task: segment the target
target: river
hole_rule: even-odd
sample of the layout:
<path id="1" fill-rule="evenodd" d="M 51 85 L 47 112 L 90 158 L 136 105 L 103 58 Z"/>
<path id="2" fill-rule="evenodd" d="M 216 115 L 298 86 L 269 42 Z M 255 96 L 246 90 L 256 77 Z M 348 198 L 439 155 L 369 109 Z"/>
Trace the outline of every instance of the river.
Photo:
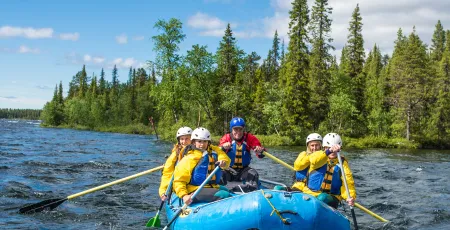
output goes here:
<path id="1" fill-rule="evenodd" d="M 27 215 L 18 213 L 19 208 L 25 205 L 53 198 L 63 198 L 76 193 L 159 166 L 163 164 L 172 147 L 172 143 L 156 140 L 156 136 L 132 135 L 63 129 L 41 128 L 38 121 L 12 120 L 0 119 L 0 229 L 143 229 L 148 219 L 154 216 L 160 203 L 157 193 L 160 179 L 160 171 L 67 201 L 51 211 Z M 345 157 L 349 160 L 355 180 L 358 195 L 357 202 L 391 222 L 383 223 L 355 207 L 359 229 L 450 229 L 450 150 L 412 150 L 372 149 L 358 150 L 346 149 L 344 140 Z M 267 158 L 261 160 L 256 158 L 251 162 L 263 178 L 291 184 L 293 172 Z M 269 152 L 292 165 L 298 153 L 305 147 L 268 147 Z M 346 207 L 340 209 L 351 219 L 350 210 Z M 163 224 L 167 222 L 163 214 L 161 219 Z"/>

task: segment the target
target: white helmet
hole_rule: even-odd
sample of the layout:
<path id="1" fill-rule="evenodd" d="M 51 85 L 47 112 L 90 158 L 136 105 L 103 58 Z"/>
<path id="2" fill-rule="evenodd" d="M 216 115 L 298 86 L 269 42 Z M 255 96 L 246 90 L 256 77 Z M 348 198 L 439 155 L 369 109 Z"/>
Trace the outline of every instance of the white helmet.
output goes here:
<path id="1" fill-rule="evenodd" d="M 308 135 L 306 139 L 306 144 L 307 144 L 311 141 L 318 141 L 322 142 L 322 136 L 320 134 L 316 133 L 312 133 Z"/>
<path id="2" fill-rule="evenodd" d="M 323 139 L 323 147 L 332 147 L 332 146 L 337 144 L 341 146 L 342 148 L 342 140 L 340 136 L 336 133 L 327 133 Z"/>
<path id="3" fill-rule="evenodd" d="M 186 135 L 191 135 L 192 133 L 192 129 L 189 127 L 182 127 L 178 129 L 176 137 L 178 138 L 178 137 Z"/>
<path id="4" fill-rule="evenodd" d="M 211 141 L 211 137 L 210 133 L 206 128 L 200 127 L 198 128 L 197 128 L 193 131 L 191 136 L 191 140 L 206 140 Z"/>

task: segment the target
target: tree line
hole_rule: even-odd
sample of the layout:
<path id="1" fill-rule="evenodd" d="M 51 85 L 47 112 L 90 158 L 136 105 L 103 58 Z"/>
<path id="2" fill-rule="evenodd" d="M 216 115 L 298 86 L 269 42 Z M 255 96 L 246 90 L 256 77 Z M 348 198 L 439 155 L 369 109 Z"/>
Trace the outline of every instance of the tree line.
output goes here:
<path id="1" fill-rule="evenodd" d="M 53 99 L 44 106 L 42 117 L 46 125 L 81 125 L 94 129 L 101 126 L 121 126 L 135 124 L 148 125 L 148 117 L 153 117 L 161 130 L 173 130 L 183 125 L 208 127 L 215 134 L 222 134 L 228 130 L 228 123 L 234 115 L 244 117 L 253 133 L 263 135 L 274 135 L 288 137 L 296 143 L 302 143 L 309 132 L 327 133 L 333 131 L 349 137 L 372 137 L 403 138 L 421 143 L 443 144 L 450 140 L 450 98 L 449 92 L 450 70 L 450 30 L 445 31 L 440 21 L 437 22 L 431 43 L 429 47 L 418 37 L 414 26 L 411 34 L 406 34 L 399 28 L 392 55 L 383 54 L 376 43 L 367 55 L 364 50 L 363 21 L 358 4 L 354 10 L 348 28 L 347 41 L 343 48 L 339 63 L 331 53 L 334 49 L 331 36 L 332 10 L 327 0 L 316 0 L 310 9 L 306 0 L 294 0 L 290 13 L 288 44 L 281 40 L 275 30 L 272 44 L 265 59 L 255 52 L 247 53 L 240 48 L 229 23 L 225 29 L 224 34 L 215 53 L 208 52 L 207 46 L 196 44 L 184 54 L 179 53 L 179 46 L 187 36 L 183 33 L 182 23 L 178 19 L 158 20 L 154 26 L 160 33 L 152 37 L 156 59 L 148 62 L 148 70 L 130 68 L 127 82 L 119 82 L 116 66 L 112 71 L 112 81 L 107 81 L 103 68 L 99 75 L 88 76 L 85 67 L 75 75 L 70 83 L 67 97 L 63 97 L 62 83 L 56 86 Z"/>
<path id="2" fill-rule="evenodd" d="M 8 119 L 21 119 L 38 120 L 40 117 L 42 110 L 38 109 L 16 109 L 4 108 L 0 108 L 0 120 L 1 118 Z"/>

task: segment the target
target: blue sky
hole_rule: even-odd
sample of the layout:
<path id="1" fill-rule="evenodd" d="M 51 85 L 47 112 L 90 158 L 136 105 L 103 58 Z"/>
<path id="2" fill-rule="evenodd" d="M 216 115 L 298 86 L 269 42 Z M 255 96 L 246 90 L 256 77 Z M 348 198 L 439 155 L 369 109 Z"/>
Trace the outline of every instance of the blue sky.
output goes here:
<path id="1" fill-rule="evenodd" d="M 120 68 L 119 81 L 126 81 L 129 67 L 145 67 L 146 61 L 155 59 L 151 37 L 159 33 L 152 27 L 159 18 L 167 20 L 173 17 L 181 20 L 186 38 L 180 46 L 182 56 L 195 44 L 207 45 L 210 52 L 215 52 L 227 23 L 231 23 L 239 47 L 248 53 L 255 51 L 262 57 L 266 57 L 271 44 L 275 29 L 287 40 L 290 0 L 191 0 L 177 1 L 173 0 L 83 1 L 17 0 L 19 1 L 2 1 L 0 11 L 0 108 L 42 108 L 46 101 L 51 100 L 55 85 L 62 81 L 66 93 L 71 77 L 86 64 L 89 75 L 98 74 L 103 66 L 109 81 L 111 77 L 111 68 L 115 64 Z M 398 28 L 402 27 L 406 33 L 410 33 L 413 25 L 423 40 L 429 44 L 436 23 L 439 18 L 446 30 L 450 26 L 449 5 L 445 0 L 423 1 L 418 0 L 400 1 L 383 0 L 374 2 L 369 0 L 329 0 L 330 4 L 333 8 L 333 30 L 332 35 L 337 57 L 346 40 L 348 23 L 354 8 L 359 1 L 364 24 L 363 33 L 367 52 L 376 42 L 383 52 L 390 54 Z M 309 0 L 309 7 L 314 2 Z"/>

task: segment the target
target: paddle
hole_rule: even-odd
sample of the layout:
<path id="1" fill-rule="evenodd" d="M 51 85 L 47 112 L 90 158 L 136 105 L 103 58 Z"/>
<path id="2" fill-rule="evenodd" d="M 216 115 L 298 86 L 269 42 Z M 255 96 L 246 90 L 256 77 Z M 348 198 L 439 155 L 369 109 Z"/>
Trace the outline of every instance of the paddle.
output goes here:
<path id="1" fill-rule="evenodd" d="M 370 210 L 355 202 L 355 206 L 359 208 L 361 210 L 372 216 L 377 219 L 383 222 L 387 222 L 389 221 L 376 214 L 370 211 Z M 268 157 L 276 162 L 280 163 L 281 164 L 287 168 L 292 170 L 295 171 L 293 167 L 290 165 L 279 159 L 267 152 L 264 152 L 264 155 L 268 156 Z"/>
<path id="2" fill-rule="evenodd" d="M 210 174 L 205 180 L 198 188 L 191 197 L 192 201 L 202 189 L 209 181 L 215 174 L 220 168 L 218 165 Z M 185 203 L 182 207 L 182 208 L 178 210 L 175 214 L 175 215 L 163 229 L 164 230 L 166 230 L 179 216 L 187 207 L 188 205 Z"/>
<path id="3" fill-rule="evenodd" d="M 44 210 L 51 210 L 55 208 L 67 200 L 71 199 L 87 194 L 100 190 L 104 188 L 130 180 L 141 176 L 146 175 L 158 170 L 162 169 L 164 166 L 158 166 L 158 167 L 139 173 L 102 185 L 81 192 L 68 196 L 65 198 L 55 199 L 51 199 L 47 200 L 21 208 L 18 213 L 29 213 L 40 212 Z"/>
<path id="4" fill-rule="evenodd" d="M 163 202 L 162 200 L 156 215 L 147 222 L 146 227 L 159 227 L 161 226 L 160 221 L 159 214 L 160 216 L 160 211 L 161 211 L 163 206 L 165 202 L 165 199 Z M 169 200 L 169 196 L 170 196 L 172 190 L 173 180 L 174 179 L 173 174 L 170 181 L 170 182 L 167 189 L 166 190 L 165 194 L 166 196 L 166 200 Z"/>
<path id="5" fill-rule="evenodd" d="M 345 187 L 348 199 L 349 198 L 351 197 L 350 194 L 348 186 L 344 169 L 341 157 L 340 158 L 340 153 L 338 150 L 337 155 L 337 156 L 339 163 L 340 168 L 341 168 Z M 353 206 L 349 205 L 353 219 L 353 222 L 356 230 L 358 230 L 357 222 L 356 217 Z"/>

